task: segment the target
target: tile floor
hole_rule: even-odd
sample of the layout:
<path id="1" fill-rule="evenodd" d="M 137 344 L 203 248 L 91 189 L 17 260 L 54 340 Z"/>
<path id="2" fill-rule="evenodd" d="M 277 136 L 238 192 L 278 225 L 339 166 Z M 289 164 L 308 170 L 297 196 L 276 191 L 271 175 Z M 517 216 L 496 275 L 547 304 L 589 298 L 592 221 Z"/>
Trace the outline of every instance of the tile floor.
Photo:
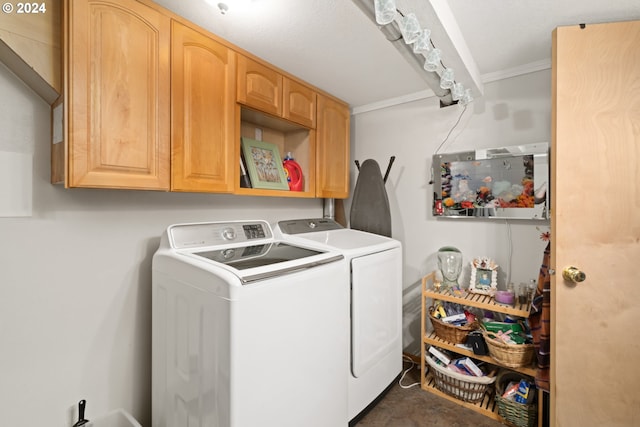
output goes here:
<path id="1" fill-rule="evenodd" d="M 408 388 L 402 388 L 396 383 L 379 403 L 358 422 L 355 427 L 505 427 L 502 423 L 468 409 L 421 389 L 419 385 Z M 418 382 L 420 377 L 419 366 L 414 366 L 405 376 L 402 380 L 402 385 L 407 386 Z M 411 366 L 411 363 L 404 361 L 405 369 Z"/>

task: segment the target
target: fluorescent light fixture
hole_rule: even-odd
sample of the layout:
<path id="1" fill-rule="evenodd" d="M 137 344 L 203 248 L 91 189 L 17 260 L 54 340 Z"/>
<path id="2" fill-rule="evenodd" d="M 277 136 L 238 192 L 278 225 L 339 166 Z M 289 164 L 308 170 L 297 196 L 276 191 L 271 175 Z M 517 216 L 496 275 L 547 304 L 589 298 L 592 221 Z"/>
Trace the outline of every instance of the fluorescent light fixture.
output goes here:
<path id="1" fill-rule="evenodd" d="M 440 100 L 441 106 L 448 106 L 458 102 L 467 104 L 473 101 L 472 93 L 483 94 L 483 88 L 478 69 L 470 54 L 469 50 L 446 0 L 406 0 L 402 7 L 408 10 L 396 10 L 395 1 L 393 2 L 394 18 L 389 20 L 391 13 L 383 20 L 377 20 L 383 6 L 390 7 L 385 0 L 352 0 L 371 20 L 377 23 L 387 38 L 423 78 L 429 87 Z M 429 29 L 422 29 L 420 19 L 428 25 Z M 454 68 L 459 81 L 454 80 L 453 75 Z M 455 99 L 452 92 L 456 88 Z M 462 87 L 463 82 L 469 87 Z"/>

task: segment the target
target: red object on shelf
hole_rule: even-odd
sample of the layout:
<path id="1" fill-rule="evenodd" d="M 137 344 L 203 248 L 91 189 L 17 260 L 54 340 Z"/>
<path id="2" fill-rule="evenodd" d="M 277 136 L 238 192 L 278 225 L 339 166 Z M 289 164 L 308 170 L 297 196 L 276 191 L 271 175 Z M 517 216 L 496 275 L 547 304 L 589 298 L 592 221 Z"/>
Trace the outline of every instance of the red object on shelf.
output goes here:
<path id="1" fill-rule="evenodd" d="M 284 158 L 283 165 L 287 179 L 290 191 L 302 191 L 304 183 L 303 180 L 303 174 L 301 166 L 291 157 L 290 153 Z"/>

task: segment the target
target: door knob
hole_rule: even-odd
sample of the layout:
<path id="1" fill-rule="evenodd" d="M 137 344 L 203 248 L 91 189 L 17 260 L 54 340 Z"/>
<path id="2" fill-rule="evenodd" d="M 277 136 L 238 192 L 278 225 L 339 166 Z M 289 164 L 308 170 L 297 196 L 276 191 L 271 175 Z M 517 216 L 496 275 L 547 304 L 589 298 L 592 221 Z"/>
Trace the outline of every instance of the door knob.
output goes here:
<path id="1" fill-rule="evenodd" d="M 576 267 L 572 266 L 568 266 L 563 269 L 562 275 L 564 279 L 573 283 L 578 283 L 583 282 L 586 278 L 586 274 L 580 270 Z"/>

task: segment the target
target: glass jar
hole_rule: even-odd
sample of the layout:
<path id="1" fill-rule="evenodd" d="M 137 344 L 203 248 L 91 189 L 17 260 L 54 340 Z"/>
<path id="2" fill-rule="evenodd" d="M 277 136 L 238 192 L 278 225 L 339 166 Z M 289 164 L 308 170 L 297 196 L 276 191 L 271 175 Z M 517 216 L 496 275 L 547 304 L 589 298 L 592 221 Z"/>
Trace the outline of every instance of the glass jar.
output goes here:
<path id="1" fill-rule="evenodd" d="M 442 285 L 445 289 L 459 287 L 458 280 L 462 270 L 462 254 L 459 249 L 451 246 L 446 246 L 439 249 L 437 253 L 438 267 L 442 273 L 443 281 Z"/>
<path id="2" fill-rule="evenodd" d="M 524 305 L 528 303 L 529 299 L 529 288 L 527 283 L 520 283 L 518 286 L 517 298 L 519 304 Z"/>
<path id="3" fill-rule="evenodd" d="M 511 305 L 515 305 L 516 301 L 516 295 L 515 288 L 513 283 L 508 283 L 506 286 L 506 291 L 509 295 L 507 297 L 508 301 L 511 301 Z"/>

